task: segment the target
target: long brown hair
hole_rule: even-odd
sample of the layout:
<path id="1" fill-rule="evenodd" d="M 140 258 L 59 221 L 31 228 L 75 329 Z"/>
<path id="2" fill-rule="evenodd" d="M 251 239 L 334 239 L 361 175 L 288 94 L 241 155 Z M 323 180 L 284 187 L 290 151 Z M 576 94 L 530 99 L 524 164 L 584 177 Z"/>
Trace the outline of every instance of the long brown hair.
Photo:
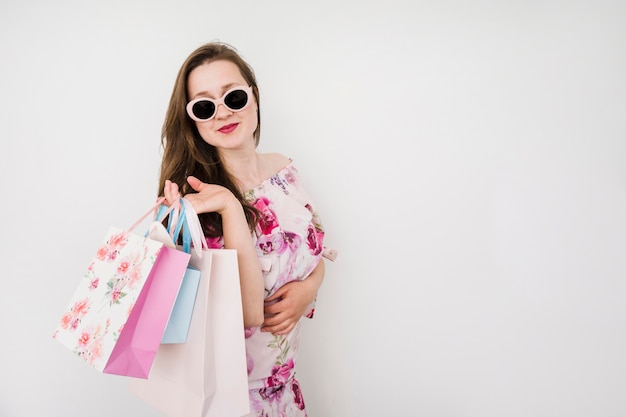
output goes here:
<path id="1" fill-rule="evenodd" d="M 187 81 L 192 70 L 206 63 L 218 60 L 226 60 L 235 64 L 246 81 L 252 88 L 257 104 L 257 114 L 258 126 L 254 133 L 255 145 L 258 145 L 260 136 L 260 103 L 259 92 L 254 71 L 235 50 L 232 46 L 219 42 L 212 42 L 201 46 L 191 53 L 182 65 L 176 79 L 162 129 L 161 142 L 163 150 L 158 193 L 163 196 L 165 181 L 168 179 L 178 184 L 182 195 L 195 192 L 185 180 L 191 174 L 204 182 L 221 185 L 229 189 L 242 204 L 249 227 L 252 231 L 256 225 L 257 211 L 247 203 L 232 177 L 225 168 L 215 147 L 205 142 L 199 133 L 194 122 L 188 116 L 185 108 L 189 99 L 187 95 Z M 221 217 L 218 213 L 204 213 L 199 215 L 206 236 L 214 237 L 223 235 Z"/>

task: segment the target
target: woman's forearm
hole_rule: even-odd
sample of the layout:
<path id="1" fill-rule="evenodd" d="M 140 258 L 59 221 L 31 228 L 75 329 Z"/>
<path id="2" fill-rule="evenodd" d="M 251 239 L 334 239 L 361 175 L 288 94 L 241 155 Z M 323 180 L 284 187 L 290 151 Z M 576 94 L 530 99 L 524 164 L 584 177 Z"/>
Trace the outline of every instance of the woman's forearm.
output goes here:
<path id="1" fill-rule="evenodd" d="M 221 213 L 224 236 L 224 247 L 237 250 L 241 292 L 244 323 L 244 327 L 253 327 L 261 325 L 264 319 L 264 287 L 262 271 L 258 259 L 251 234 L 248 228 L 243 209 L 240 204 L 233 204 Z"/>
<path id="2" fill-rule="evenodd" d="M 325 274 L 325 267 L 324 260 L 320 259 L 319 263 L 307 278 L 302 281 L 309 286 L 310 293 L 311 297 L 311 302 L 315 300 L 318 291 L 322 284 Z"/>

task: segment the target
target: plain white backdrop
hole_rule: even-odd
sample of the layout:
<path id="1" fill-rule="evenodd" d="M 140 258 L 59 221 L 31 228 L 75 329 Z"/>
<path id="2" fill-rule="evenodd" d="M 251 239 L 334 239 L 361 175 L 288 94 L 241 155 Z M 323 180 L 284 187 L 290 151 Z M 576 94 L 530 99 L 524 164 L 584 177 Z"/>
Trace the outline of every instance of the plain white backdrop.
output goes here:
<path id="1" fill-rule="evenodd" d="M 491 0 L 298 2 L 288 1 L 82 1 L 4 0 L 0 5 L 0 120 L 1 270 L 0 417 L 163 417 L 127 392 L 125 378 L 99 374 L 50 338 L 60 316 L 108 226 L 129 227 L 155 201 L 160 155 L 160 128 L 177 70 L 185 57 L 204 41 L 221 40 L 234 45 L 256 70 L 261 92 L 262 132 L 260 151 L 279 151 L 294 159 L 326 223 L 327 244 L 339 250 L 337 262 L 328 264 L 315 319 L 305 323 L 299 373 L 310 417 L 424 416 L 429 417 L 626 416 L 626 277 L 626 5 L 623 1 Z"/>

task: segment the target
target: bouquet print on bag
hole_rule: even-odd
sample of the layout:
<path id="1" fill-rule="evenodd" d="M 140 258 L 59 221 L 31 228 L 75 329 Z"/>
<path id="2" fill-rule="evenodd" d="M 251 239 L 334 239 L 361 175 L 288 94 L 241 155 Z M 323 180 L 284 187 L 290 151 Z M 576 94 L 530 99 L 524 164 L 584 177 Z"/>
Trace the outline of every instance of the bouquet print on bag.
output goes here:
<path id="1" fill-rule="evenodd" d="M 110 228 L 105 240 L 96 253 L 73 296 L 72 301 L 63 315 L 53 337 L 68 347 L 76 354 L 97 369 L 102 370 L 106 364 L 108 358 L 111 353 L 158 256 L 163 244 L 128 232 Z"/>

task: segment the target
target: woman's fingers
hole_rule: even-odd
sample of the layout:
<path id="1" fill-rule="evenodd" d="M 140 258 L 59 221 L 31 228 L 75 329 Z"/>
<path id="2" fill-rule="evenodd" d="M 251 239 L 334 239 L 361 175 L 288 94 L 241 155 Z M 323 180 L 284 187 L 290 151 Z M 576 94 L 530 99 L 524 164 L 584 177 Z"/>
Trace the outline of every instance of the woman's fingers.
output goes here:
<path id="1" fill-rule="evenodd" d="M 195 191 L 200 192 L 205 188 L 206 184 L 201 181 L 200 180 L 193 176 L 188 176 L 187 181 L 190 185 Z"/>
<path id="2" fill-rule="evenodd" d="M 266 318 L 261 328 L 261 331 L 266 332 L 270 332 L 276 335 L 285 334 L 292 330 L 295 326 L 298 320 L 288 317 L 286 317 L 282 314 L 278 314 L 274 316 Z"/>
<path id="3" fill-rule="evenodd" d="M 177 184 L 167 179 L 164 186 L 164 195 L 166 199 L 166 205 L 170 205 L 177 201 L 180 197 L 180 193 Z"/>
<path id="4" fill-rule="evenodd" d="M 187 181 L 189 184 L 197 193 L 188 193 L 185 197 L 191 202 L 198 213 L 215 212 L 223 214 L 229 205 L 239 204 L 239 202 L 230 190 L 225 187 L 215 184 L 206 183 L 193 176 L 188 176 Z"/>

